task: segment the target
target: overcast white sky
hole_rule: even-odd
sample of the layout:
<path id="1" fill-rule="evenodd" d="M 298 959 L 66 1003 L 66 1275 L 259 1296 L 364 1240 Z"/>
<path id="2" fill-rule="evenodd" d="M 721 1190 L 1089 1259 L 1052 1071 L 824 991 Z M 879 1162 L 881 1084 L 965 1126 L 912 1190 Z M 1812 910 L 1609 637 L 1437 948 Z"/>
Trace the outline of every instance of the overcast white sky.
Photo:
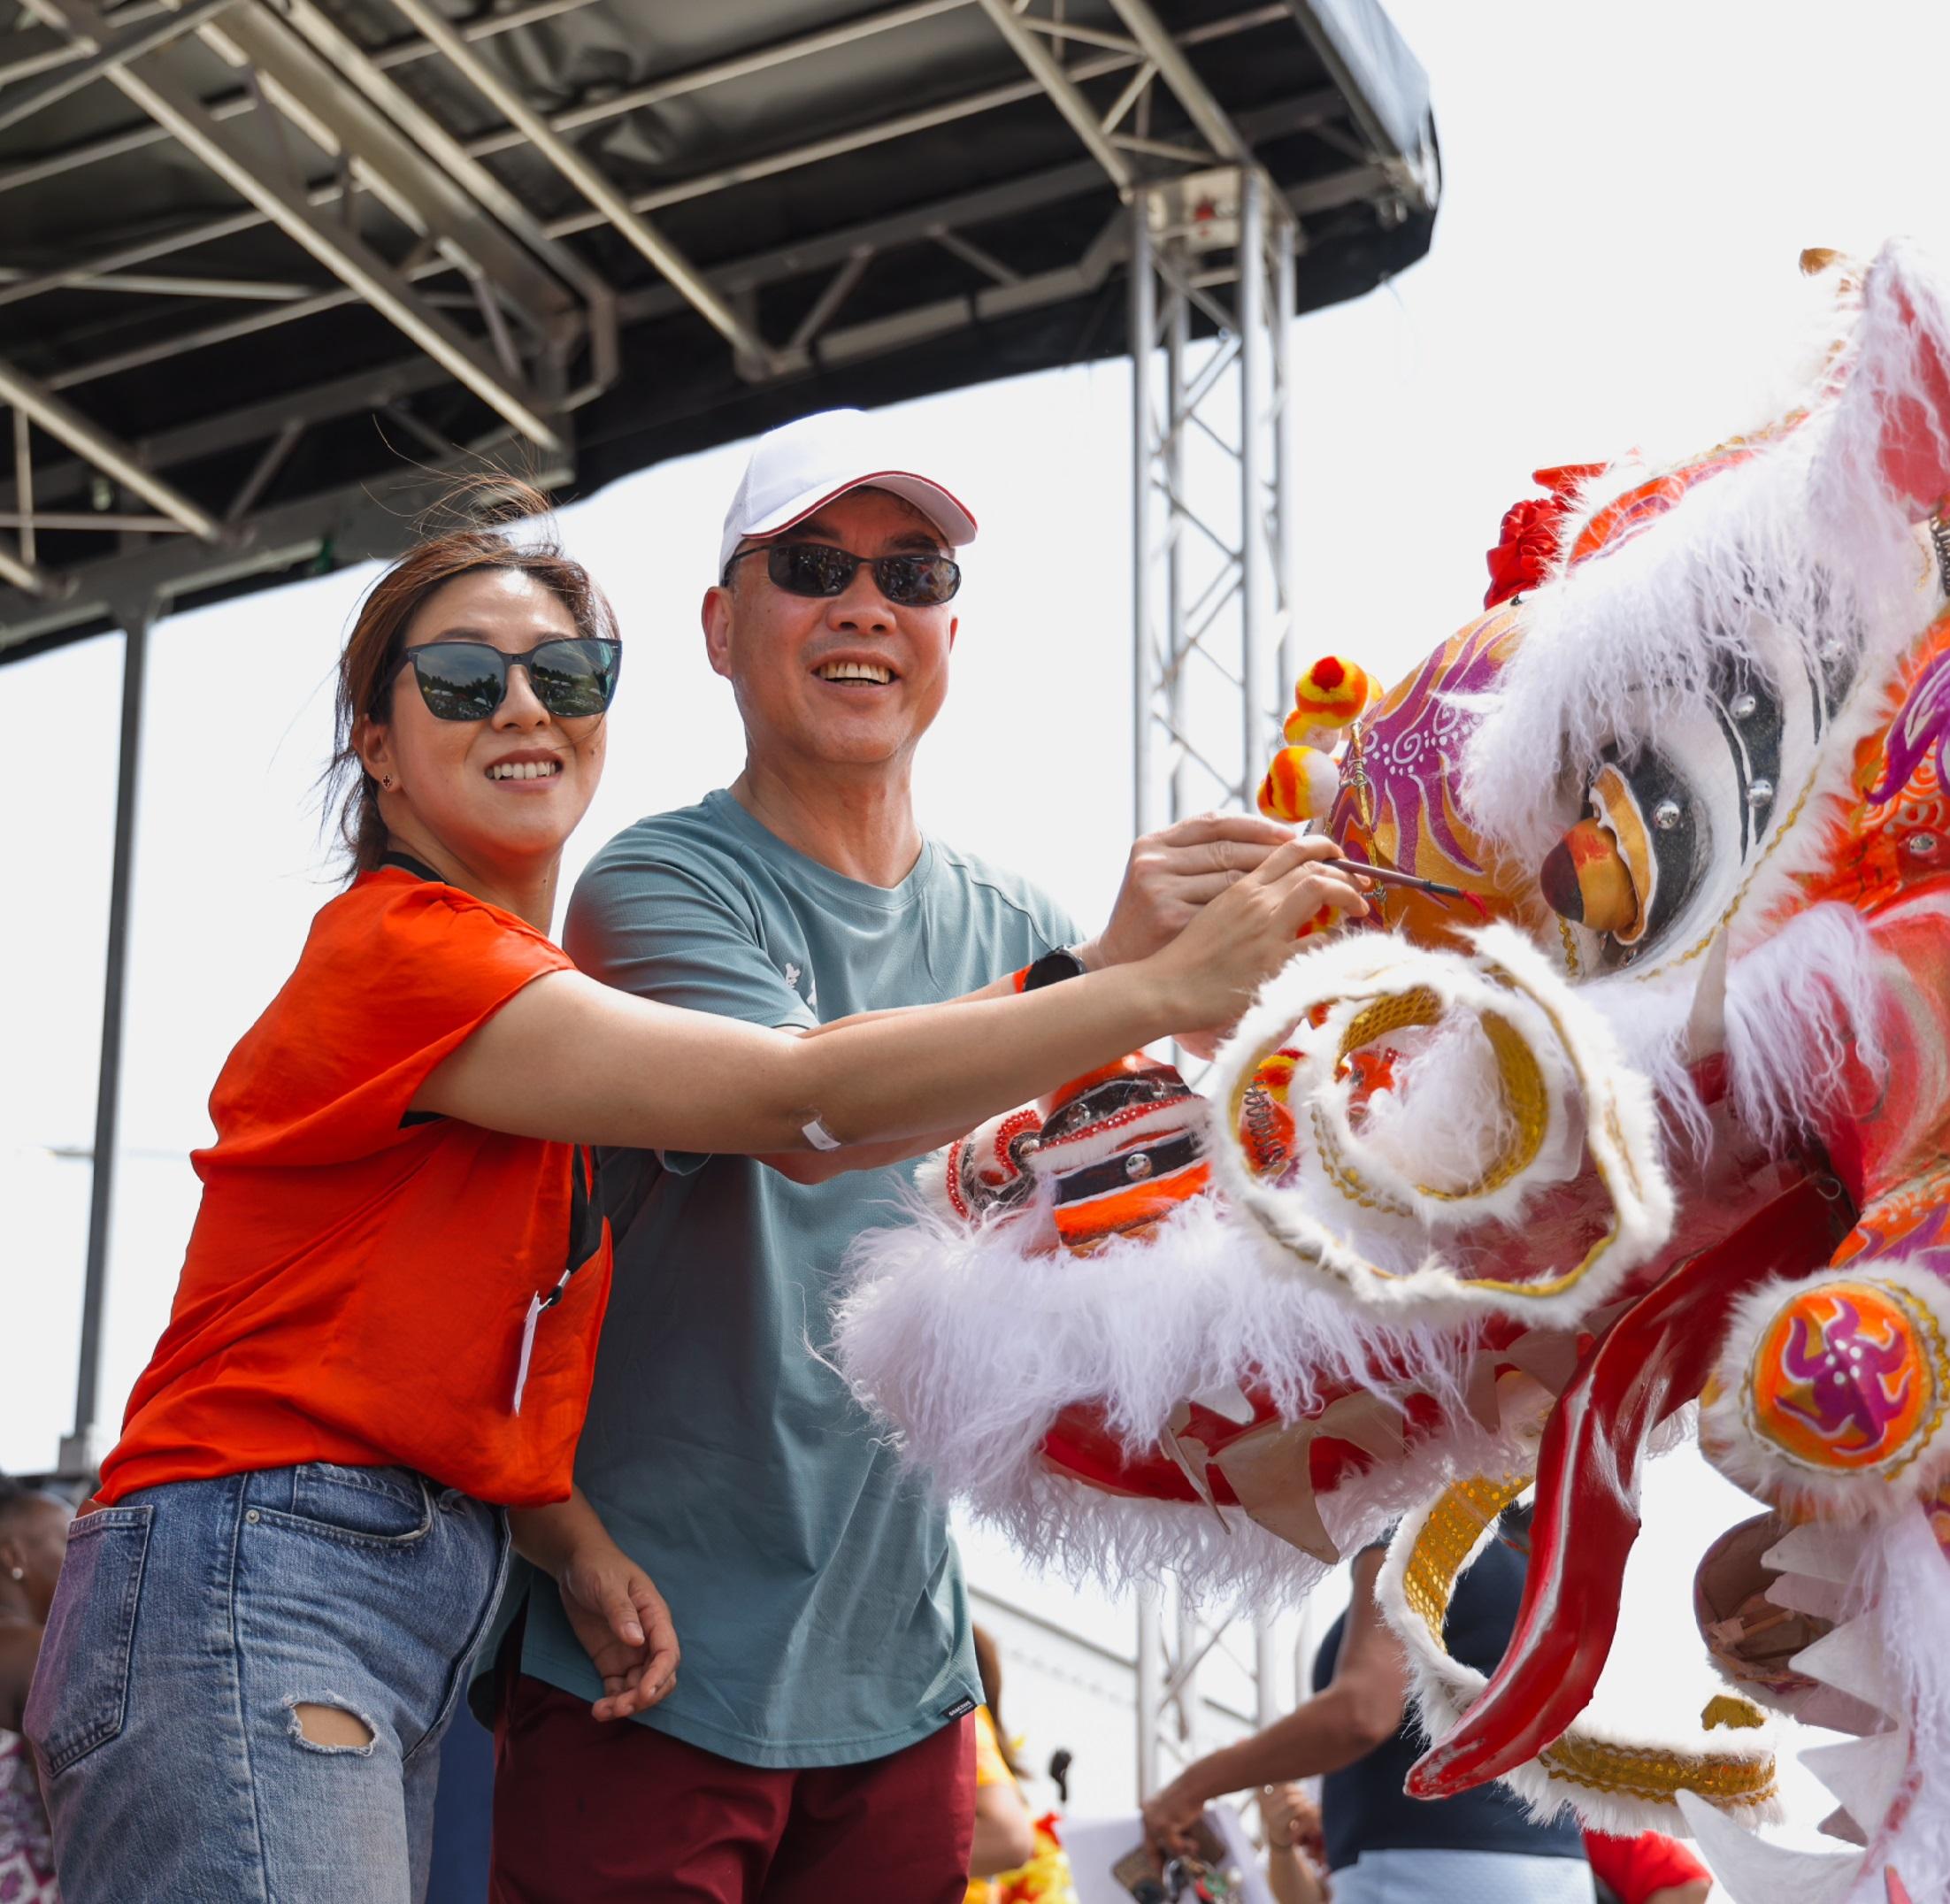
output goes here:
<path id="1" fill-rule="evenodd" d="M 1392 0 L 1391 12 L 1431 74 L 1447 182 L 1432 255 L 1393 286 L 1298 329 L 1301 655 L 1336 649 L 1393 678 L 1471 610 L 1484 588 L 1483 551 L 1532 469 L 1651 442 L 1704 445 L 1742 422 L 1776 349 L 1803 244 L 1870 250 L 1887 234 L 1912 233 L 1950 258 L 1942 148 L 1950 64 L 1950 12 L 1931 0 L 1860 0 L 1847 7 L 1752 0 L 1645 0 L 1630 9 L 1577 0 Z M 104 1393 L 110 1427 L 164 1320 L 196 1194 L 184 1154 L 208 1136 L 203 1102 L 225 1056 L 287 972 L 326 883 L 309 790 L 329 743 L 329 672 L 365 571 L 168 620 L 152 638 Z M 970 557 L 955 690 L 920 773 L 924 825 L 1035 877 L 1089 922 L 1108 908 L 1129 835 L 1128 367 L 1115 363 L 997 385 L 915 405 L 984 528 Z M 71 1417 L 88 1167 L 50 1153 L 91 1143 L 121 643 L 111 636 L 0 670 L 0 716 L 17 788 L 6 866 L 15 901 L 0 948 L 8 1027 L 0 1093 L 0 1199 L 9 1233 L 0 1340 L 0 1468 L 47 1466 Z M 570 852 L 570 875 L 619 825 L 728 780 L 741 756 L 729 698 L 704 664 L 695 612 L 743 451 L 732 448 L 643 472 L 564 512 L 565 539 L 610 588 L 629 647 L 605 787 Z M 1642 1641 L 1684 1670 L 1693 1650 L 1684 1580 L 1710 1532 L 1746 1512 L 1741 1498 L 1703 1470 L 1663 1484 L 1633 1579 L 1649 1615 Z"/>

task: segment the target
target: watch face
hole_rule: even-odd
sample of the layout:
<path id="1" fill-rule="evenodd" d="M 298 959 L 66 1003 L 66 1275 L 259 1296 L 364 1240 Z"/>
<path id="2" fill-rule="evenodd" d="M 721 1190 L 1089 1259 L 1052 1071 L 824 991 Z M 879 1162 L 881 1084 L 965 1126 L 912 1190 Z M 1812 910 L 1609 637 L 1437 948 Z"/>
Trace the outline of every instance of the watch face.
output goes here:
<path id="1" fill-rule="evenodd" d="M 1025 991 L 1036 989 L 1081 975 L 1086 968 L 1073 950 L 1064 948 L 1053 950 L 1033 963 L 1027 970 L 1023 987 Z"/>

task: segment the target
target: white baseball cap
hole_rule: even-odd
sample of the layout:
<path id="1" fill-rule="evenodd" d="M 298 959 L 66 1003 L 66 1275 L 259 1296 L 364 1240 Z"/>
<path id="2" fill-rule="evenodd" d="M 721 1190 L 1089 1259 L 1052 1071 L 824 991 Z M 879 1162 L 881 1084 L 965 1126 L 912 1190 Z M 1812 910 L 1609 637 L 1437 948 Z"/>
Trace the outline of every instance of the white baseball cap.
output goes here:
<path id="1" fill-rule="evenodd" d="M 815 413 L 776 428 L 758 439 L 725 518 L 718 568 L 721 576 L 741 540 L 776 536 L 849 490 L 868 486 L 887 490 L 910 503 L 929 518 L 950 547 L 959 549 L 975 541 L 978 523 L 967 507 L 941 482 L 918 473 L 923 463 L 907 453 L 905 444 L 885 419 L 854 408 Z"/>

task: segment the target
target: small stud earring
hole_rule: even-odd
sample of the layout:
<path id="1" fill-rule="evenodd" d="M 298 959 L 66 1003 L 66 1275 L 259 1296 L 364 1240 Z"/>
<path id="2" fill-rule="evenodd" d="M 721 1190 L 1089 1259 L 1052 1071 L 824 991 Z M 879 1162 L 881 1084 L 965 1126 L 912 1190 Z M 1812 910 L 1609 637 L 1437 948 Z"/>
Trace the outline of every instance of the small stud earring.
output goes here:
<path id="1" fill-rule="evenodd" d="M 17 1582 L 24 1580 L 25 1577 L 25 1569 L 18 1565 L 14 1565 L 10 1570 L 11 1578 Z"/>
<path id="2" fill-rule="evenodd" d="M 388 775 L 381 779 L 381 786 L 383 790 L 391 790 L 394 784 L 393 776 Z"/>

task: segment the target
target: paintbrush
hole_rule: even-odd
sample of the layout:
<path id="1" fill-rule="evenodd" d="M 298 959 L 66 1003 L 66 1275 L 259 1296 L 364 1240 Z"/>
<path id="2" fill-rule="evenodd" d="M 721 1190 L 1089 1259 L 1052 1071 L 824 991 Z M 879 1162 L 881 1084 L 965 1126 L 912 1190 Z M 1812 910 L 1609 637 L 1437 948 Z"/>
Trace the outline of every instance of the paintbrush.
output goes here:
<path id="1" fill-rule="evenodd" d="M 1378 884 L 1423 892 L 1437 897 L 1462 900 L 1482 914 L 1486 910 L 1478 896 L 1461 888 L 1393 868 L 1375 865 L 1347 858 L 1336 863 L 1355 876 L 1370 879 Z"/>

